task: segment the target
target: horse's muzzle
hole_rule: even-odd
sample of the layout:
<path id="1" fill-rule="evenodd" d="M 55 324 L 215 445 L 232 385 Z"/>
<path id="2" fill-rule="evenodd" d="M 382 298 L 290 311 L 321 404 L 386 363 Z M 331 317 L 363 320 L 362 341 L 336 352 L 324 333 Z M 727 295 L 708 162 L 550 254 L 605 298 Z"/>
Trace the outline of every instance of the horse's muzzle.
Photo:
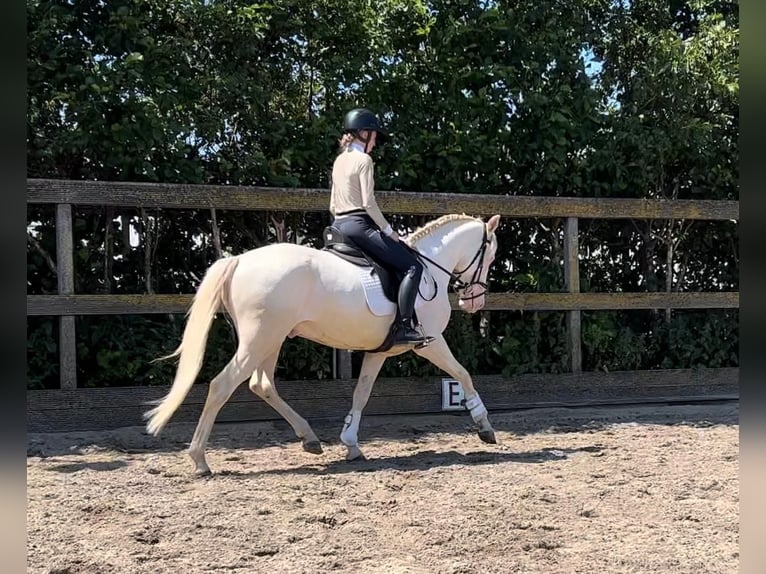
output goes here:
<path id="1" fill-rule="evenodd" d="M 476 285 L 471 285 L 462 293 L 459 296 L 458 306 L 462 310 L 469 313 L 474 313 L 482 309 L 485 305 L 485 291 L 478 291 L 483 287 Z"/>

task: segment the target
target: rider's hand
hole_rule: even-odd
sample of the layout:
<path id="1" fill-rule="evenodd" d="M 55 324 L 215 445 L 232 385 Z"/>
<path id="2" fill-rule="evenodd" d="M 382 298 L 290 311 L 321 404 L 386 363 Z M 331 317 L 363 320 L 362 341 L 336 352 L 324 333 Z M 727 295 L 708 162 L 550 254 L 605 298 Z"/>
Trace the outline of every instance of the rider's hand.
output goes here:
<path id="1" fill-rule="evenodd" d="M 399 242 L 400 241 L 400 237 L 398 233 L 397 232 L 393 232 L 389 237 L 395 241 L 395 242 Z"/>

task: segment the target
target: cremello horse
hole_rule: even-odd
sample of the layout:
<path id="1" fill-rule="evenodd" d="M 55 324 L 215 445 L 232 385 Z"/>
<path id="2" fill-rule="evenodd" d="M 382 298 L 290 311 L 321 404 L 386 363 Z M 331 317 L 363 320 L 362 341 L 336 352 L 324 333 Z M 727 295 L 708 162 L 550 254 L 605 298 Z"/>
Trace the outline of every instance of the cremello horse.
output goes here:
<path id="1" fill-rule="evenodd" d="M 298 336 L 335 348 L 367 351 L 378 348 L 385 339 L 394 316 L 377 316 L 369 310 L 356 266 L 327 251 L 289 243 L 277 243 L 216 261 L 208 270 L 197 291 L 179 347 L 169 357 L 180 357 L 176 375 L 169 393 L 146 414 L 148 432 L 157 436 L 183 401 L 196 378 L 202 363 L 210 324 L 222 305 L 231 318 L 239 337 L 235 355 L 210 384 L 206 402 L 188 450 L 198 476 L 211 473 L 205 458 L 206 444 L 219 411 L 238 386 L 249 377 L 249 388 L 287 420 L 309 453 L 322 453 L 321 443 L 307 422 L 279 396 L 273 379 L 279 352 L 286 337 Z M 487 221 L 463 215 L 446 215 L 426 224 L 408 237 L 406 243 L 426 257 L 422 292 L 430 288 L 429 301 L 421 301 L 416 312 L 426 334 L 434 338 L 428 346 L 413 350 L 461 383 L 466 399 L 466 407 L 479 427 L 479 437 L 490 444 L 496 441 L 485 407 L 466 369 L 454 358 L 442 334 L 450 320 L 451 308 L 448 293 L 450 279 L 456 280 L 460 309 L 472 313 L 484 307 L 487 275 L 497 250 L 496 230 L 501 216 L 495 215 Z M 353 397 L 351 410 L 346 418 L 340 437 L 346 447 L 348 460 L 362 456 L 357 437 L 362 412 L 368 400 L 374 382 L 386 358 L 414 349 L 406 345 L 381 353 L 366 353 Z"/>

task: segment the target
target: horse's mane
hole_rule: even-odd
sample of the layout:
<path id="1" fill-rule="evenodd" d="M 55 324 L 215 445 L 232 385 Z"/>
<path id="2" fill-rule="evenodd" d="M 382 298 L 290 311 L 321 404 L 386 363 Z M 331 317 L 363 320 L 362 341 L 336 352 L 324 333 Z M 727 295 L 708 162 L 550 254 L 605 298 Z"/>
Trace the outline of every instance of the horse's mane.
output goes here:
<path id="1" fill-rule="evenodd" d="M 481 221 L 481 219 L 464 214 L 448 214 L 431 221 L 418 228 L 406 238 L 406 243 L 410 245 L 429 235 L 442 226 L 450 222 L 457 221 Z"/>

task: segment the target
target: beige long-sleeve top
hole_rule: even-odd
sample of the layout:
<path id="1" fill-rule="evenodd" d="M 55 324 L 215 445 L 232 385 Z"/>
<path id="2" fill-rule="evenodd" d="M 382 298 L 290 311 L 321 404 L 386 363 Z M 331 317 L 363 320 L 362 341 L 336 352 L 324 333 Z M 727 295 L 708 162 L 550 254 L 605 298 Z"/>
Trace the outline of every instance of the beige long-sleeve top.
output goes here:
<path id="1" fill-rule="evenodd" d="M 364 209 L 385 234 L 391 234 L 391 227 L 378 206 L 374 194 L 374 164 L 372 158 L 367 154 L 351 147 L 338 155 L 333 165 L 330 210 L 333 216 L 356 209 Z"/>

